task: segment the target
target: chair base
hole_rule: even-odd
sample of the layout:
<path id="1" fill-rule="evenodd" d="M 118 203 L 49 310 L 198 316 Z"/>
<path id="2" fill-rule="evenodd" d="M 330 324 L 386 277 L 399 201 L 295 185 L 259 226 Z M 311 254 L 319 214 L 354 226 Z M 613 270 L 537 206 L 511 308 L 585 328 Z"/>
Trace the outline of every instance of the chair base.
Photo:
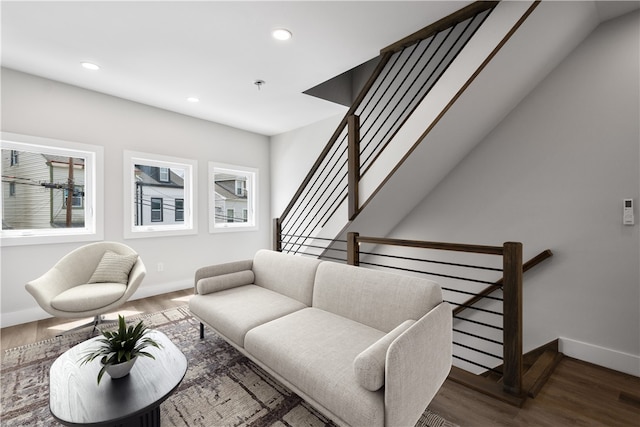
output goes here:
<path id="1" fill-rule="evenodd" d="M 109 323 L 113 323 L 117 321 L 113 320 L 105 321 L 105 315 L 96 315 L 93 320 L 86 323 L 65 331 L 55 336 L 60 337 L 72 332 L 74 332 L 78 330 L 83 329 L 89 326 L 93 326 L 89 334 L 89 338 L 93 337 L 95 332 L 97 331 L 97 327 L 102 324 Z"/>

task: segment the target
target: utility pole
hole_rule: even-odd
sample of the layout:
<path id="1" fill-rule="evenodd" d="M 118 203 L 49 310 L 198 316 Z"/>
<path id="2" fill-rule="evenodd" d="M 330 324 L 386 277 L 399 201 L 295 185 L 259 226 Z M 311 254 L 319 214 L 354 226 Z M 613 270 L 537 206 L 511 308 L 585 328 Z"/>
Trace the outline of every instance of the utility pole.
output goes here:
<path id="1" fill-rule="evenodd" d="M 66 227 L 71 227 L 72 223 L 72 211 L 74 188 L 74 183 L 73 158 L 69 156 L 68 181 L 67 191 L 66 206 Z"/>

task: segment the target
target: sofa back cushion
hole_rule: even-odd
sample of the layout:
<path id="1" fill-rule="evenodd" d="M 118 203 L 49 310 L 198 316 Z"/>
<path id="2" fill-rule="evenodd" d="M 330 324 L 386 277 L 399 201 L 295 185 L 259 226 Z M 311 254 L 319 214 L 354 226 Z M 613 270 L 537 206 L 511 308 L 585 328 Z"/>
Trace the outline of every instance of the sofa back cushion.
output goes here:
<path id="1" fill-rule="evenodd" d="M 308 306 L 311 306 L 315 276 L 317 268 L 321 261 L 313 258 L 291 255 L 269 250 L 259 250 L 254 257 L 252 269 L 255 277 L 255 284 L 295 299 L 303 303 Z"/>
<path id="2" fill-rule="evenodd" d="M 436 306 L 442 302 L 441 287 L 436 283 L 426 279 L 330 262 L 323 262 L 318 268 L 313 295 L 313 306 L 348 318 L 388 333 L 407 319 L 418 320 Z"/>

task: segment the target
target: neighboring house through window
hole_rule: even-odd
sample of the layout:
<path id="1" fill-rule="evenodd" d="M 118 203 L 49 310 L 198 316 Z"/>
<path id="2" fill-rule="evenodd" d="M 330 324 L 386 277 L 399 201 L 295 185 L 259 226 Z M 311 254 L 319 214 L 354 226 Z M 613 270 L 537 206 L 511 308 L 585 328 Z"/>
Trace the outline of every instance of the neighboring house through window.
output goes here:
<path id="1" fill-rule="evenodd" d="M 2 161 L 2 230 L 0 234 L 2 246 L 87 241 L 103 239 L 102 219 L 95 215 L 98 209 L 102 209 L 103 186 L 102 179 L 102 147 L 57 140 L 6 133 L 2 133 L 1 149 Z M 70 199 L 72 206 L 67 206 Z"/>
<path id="2" fill-rule="evenodd" d="M 225 231 L 243 231 L 257 229 L 257 183 L 258 173 L 257 169 L 239 166 L 221 164 L 209 162 L 209 210 L 210 214 L 209 225 L 210 232 Z"/>
<path id="3" fill-rule="evenodd" d="M 157 155 L 153 154 L 125 151 L 125 170 L 129 170 L 125 180 L 125 234 L 125 238 L 137 238 L 158 236 L 193 234 L 197 233 L 196 222 L 194 215 L 196 203 L 195 194 L 196 189 L 197 161 Z"/>

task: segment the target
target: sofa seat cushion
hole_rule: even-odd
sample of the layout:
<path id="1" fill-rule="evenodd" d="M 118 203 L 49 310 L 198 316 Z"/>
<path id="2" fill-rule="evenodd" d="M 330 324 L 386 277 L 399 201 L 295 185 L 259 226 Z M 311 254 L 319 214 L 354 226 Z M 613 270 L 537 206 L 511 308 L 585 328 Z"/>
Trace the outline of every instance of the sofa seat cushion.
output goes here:
<path id="1" fill-rule="evenodd" d="M 105 307 L 115 302 L 123 296 L 127 288 L 126 285 L 119 283 L 97 283 L 93 284 L 86 284 L 73 287 L 55 296 L 51 301 L 51 306 L 55 309 L 67 312 L 81 312 L 93 310 Z"/>
<path id="2" fill-rule="evenodd" d="M 189 302 L 190 311 L 197 317 L 240 347 L 244 347 L 245 334 L 254 327 L 307 307 L 302 303 L 296 300 L 255 285 L 246 285 L 204 295 L 194 295 Z"/>
<path id="3" fill-rule="evenodd" d="M 354 373 L 353 363 L 356 356 L 386 334 L 367 326 L 319 309 L 307 308 L 249 330 L 245 338 L 245 350 L 291 383 L 347 423 L 354 426 L 384 426 L 384 389 L 374 392 L 368 391 L 359 384 Z"/>

